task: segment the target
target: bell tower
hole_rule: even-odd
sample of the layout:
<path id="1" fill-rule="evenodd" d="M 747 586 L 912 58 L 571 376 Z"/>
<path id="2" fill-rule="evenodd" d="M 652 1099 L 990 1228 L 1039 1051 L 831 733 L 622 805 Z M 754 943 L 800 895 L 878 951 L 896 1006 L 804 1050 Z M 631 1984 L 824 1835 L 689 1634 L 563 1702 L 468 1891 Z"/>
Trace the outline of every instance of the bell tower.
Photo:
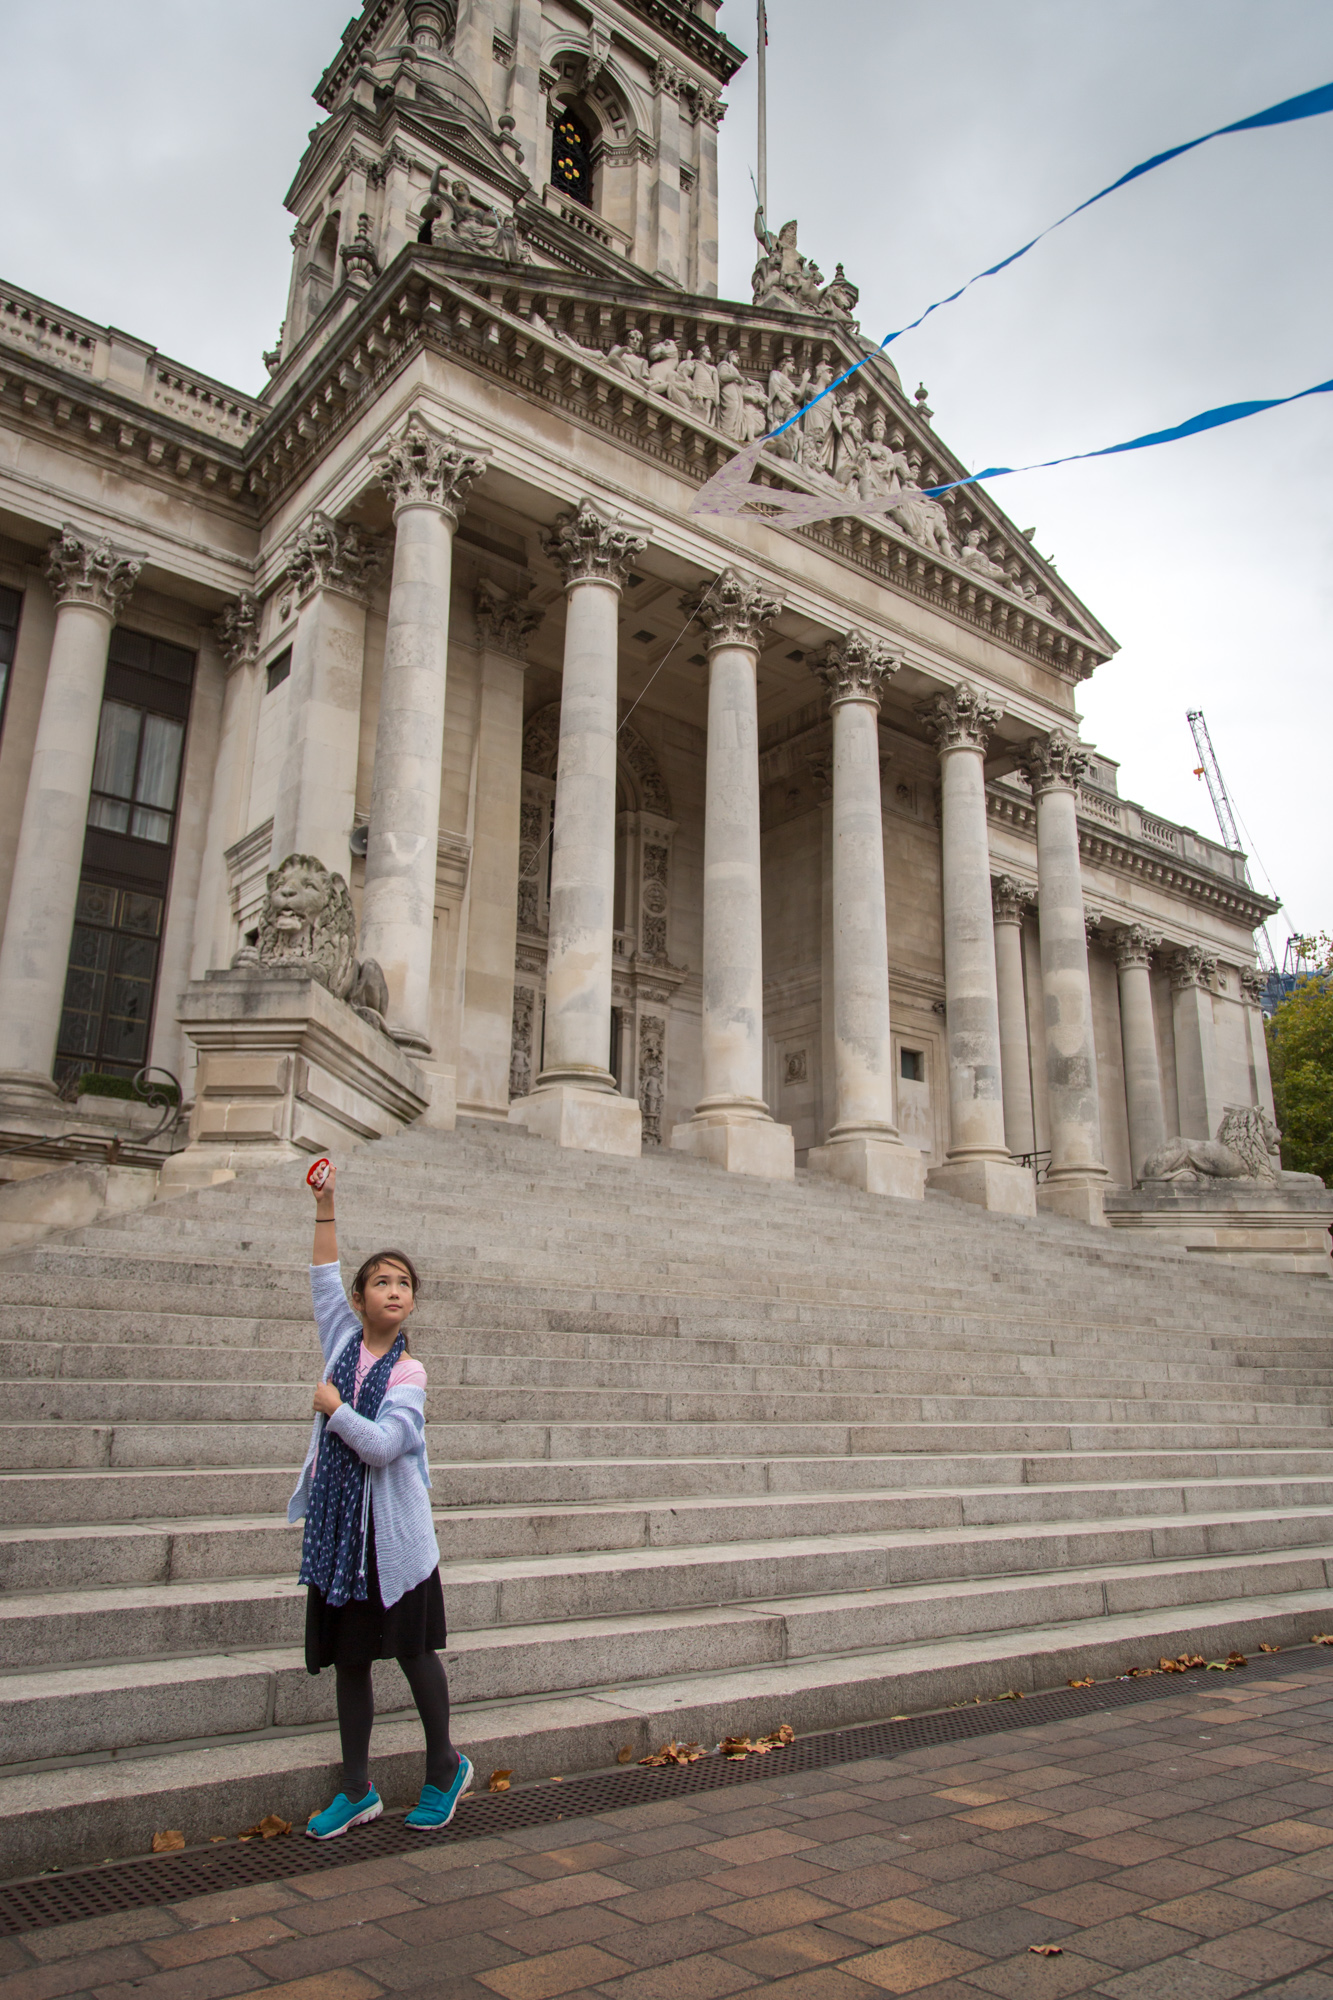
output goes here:
<path id="1" fill-rule="evenodd" d="M 314 130 L 286 202 L 295 219 L 287 315 L 278 345 L 266 360 L 275 378 L 312 352 L 409 244 L 422 241 L 469 261 L 497 258 L 714 296 L 717 276 L 717 128 L 724 112 L 720 91 L 745 58 L 716 30 L 713 0 L 365 0 L 314 94 L 326 117 Z"/>

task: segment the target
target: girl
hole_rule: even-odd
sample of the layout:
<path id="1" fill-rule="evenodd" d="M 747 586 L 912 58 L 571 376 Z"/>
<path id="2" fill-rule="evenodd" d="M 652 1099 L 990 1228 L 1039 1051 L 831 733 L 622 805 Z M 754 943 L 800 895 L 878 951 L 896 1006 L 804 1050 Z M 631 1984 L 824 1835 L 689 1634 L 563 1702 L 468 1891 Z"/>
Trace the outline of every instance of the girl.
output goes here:
<path id="1" fill-rule="evenodd" d="M 419 1297 L 416 1271 L 406 1254 L 389 1249 L 367 1259 L 354 1279 L 350 1309 L 340 1281 L 334 1205 L 336 1169 L 314 1174 L 316 1210 L 310 1287 L 326 1371 L 314 1394 L 315 1421 L 308 1456 L 288 1510 L 289 1521 L 306 1518 L 299 1581 L 308 1585 L 305 1649 L 308 1673 L 334 1666 L 345 1789 L 306 1826 L 309 1836 L 328 1840 L 381 1815 L 383 1802 L 369 1780 L 368 1757 L 373 1720 L 372 1661 L 396 1657 L 411 1689 L 426 1735 L 426 1783 L 406 1823 L 432 1829 L 447 1825 L 473 1779 L 473 1765 L 450 1742 L 448 1681 L 437 1651 L 447 1641 L 424 1438 L 425 1370 L 409 1353 L 405 1324 Z"/>

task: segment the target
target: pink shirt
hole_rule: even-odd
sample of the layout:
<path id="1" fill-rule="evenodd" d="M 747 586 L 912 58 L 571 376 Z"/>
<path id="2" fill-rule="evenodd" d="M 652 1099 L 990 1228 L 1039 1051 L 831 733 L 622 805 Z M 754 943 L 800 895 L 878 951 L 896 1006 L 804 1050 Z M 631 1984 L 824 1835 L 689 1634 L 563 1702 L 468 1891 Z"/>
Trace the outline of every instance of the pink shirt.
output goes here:
<path id="1" fill-rule="evenodd" d="M 390 1372 L 388 1387 L 410 1386 L 425 1389 L 427 1380 L 423 1365 L 409 1354 L 403 1353 Z M 375 1355 L 368 1349 L 363 1339 L 360 1344 L 354 1380 L 352 1401 L 355 1405 L 367 1375 L 380 1357 Z"/>

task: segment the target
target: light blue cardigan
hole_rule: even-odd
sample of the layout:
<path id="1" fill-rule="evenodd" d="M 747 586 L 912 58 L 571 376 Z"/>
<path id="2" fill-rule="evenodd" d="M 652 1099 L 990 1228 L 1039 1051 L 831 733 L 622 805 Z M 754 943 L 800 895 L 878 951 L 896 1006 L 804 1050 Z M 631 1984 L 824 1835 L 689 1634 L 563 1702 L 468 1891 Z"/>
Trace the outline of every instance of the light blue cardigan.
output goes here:
<path id="1" fill-rule="evenodd" d="M 440 1560 L 429 1495 L 431 1485 L 424 1436 L 424 1392 L 420 1387 L 402 1386 L 387 1390 L 375 1421 L 361 1416 L 344 1403 L 327 1421 L 328 1427 L 354 1451 L 367 1467 L 366 1493 L 373 1510 L 380 1593 L 386 1609 L 430 1575 Z M 338 1263 L 310 1267 L 312 1300 L 327 1378 L 348 1339 L 361 1339 L 362 1326 L 346 1299 Z M 289 1524 L 304 1518 L 323 1420 L 316 1415 L 306 1459 L 288 1509 Z"/>

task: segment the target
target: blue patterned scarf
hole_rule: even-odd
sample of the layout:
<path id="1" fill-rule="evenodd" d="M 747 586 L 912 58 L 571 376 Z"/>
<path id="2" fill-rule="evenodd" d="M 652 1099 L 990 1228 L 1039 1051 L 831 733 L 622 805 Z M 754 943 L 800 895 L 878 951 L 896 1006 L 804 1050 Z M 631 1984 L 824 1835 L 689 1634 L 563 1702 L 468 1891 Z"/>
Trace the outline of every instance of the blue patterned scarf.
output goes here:
<path id="1" fill-rule="evenodd" d="M 307 1505 L 299 1583 L 316 1587 L 330 1606 L 339 1608 L 350 1600 L 367 1600 L 366 1555 L 370 1489 L 364 1462 L 326 1423 L 322 1431 Z M 369 1370 L 356 1397 L 355 1378 L 362 1339 L 355 1335 L 347 1338 L 327 1378 L 356 1413 L 373 1421 L 378 1415 L 394 1365 L 407 1347 L 401 1329 L 393 1345 Z"/>

